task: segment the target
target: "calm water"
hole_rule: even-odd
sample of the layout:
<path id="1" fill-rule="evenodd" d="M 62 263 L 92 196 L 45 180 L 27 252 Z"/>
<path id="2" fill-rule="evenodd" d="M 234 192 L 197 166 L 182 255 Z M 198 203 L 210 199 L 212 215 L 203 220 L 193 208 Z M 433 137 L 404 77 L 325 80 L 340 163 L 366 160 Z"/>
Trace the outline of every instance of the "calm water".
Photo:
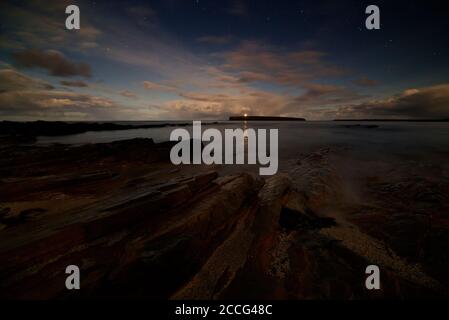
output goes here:
<path id="1" fill-rule="evenodd" d="M 347 128 L 346 125 L 354 125 L 358 122 L 342 122 L 309 121 L 305 122 L 223 122 L 211 125 L 203 126 L 203 130 L 213 127 L 223 132 L 225 128 L 263 128 L 267 129 L 274 128 L 279 129 L 279 159 L 295 158 L 298 154 L 309 152 L 322 147 L 333 146 L 347 147 L 363 157 L 376 157 L 380 155 L 390 155 L 423 159 L 436 159 L 440 161 L 449 160 L 449 123 L 378 122 L 361 122 L 362 126 L 378 124 L 379 128 L 371 128 L 355 127 Z M 170 134 L 176 127 L 94 132 L 88 132 L 74 135 L 57 137 L 39 137 L 38 144 L 45 144 L 58 143 L 71 144 L 100 143 L 135 138 L 151 138 L 158 142 L 169 140 Z M 156 122 L 135 122 L 136 124 L 151 123 Z M 191 132 L 192 127 L 183 127 Z"/>

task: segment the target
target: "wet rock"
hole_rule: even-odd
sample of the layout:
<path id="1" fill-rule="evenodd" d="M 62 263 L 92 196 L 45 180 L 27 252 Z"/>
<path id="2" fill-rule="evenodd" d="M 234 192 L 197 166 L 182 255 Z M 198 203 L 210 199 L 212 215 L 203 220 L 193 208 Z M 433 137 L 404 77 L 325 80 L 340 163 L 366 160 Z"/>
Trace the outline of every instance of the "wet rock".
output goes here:
<path id="1" fill-rule="evenodd" d="M 328 203 L 337 204 L 342 197 L 342 188 L 340 179 L 330 161 L 329 156 L 330 148 L 325 148 L 321 150 L 305 156 L 298 160 L 297 165 L 289 171 L 289 176 L 293 183 L 294 189 L 305 197 L 312 211 L 316 211 L 320 208 L 325 207 Z"/>

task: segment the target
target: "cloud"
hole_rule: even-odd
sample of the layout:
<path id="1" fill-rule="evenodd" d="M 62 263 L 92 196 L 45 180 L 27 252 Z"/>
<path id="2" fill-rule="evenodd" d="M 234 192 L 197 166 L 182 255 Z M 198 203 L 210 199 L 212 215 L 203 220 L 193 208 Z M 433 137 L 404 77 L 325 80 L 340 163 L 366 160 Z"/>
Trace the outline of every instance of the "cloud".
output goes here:
<path id="1" fill-rule="evenodd" d="M 178 94 L 185 99 L 178 99 L 169 101 L 162 105 L 160 111 L 160 117 L 167 119 L 224 119 L 232 115 L 240 115 L 244 113 L 259 115 L 279 115 L 283 109 L 290 101 L 291 97 L 248 88 L 242 89 L 240 93 L 224 93 L 186 92 Z"/>
<path id="2" fill-rule="evenodd" d="M 9 91 L 0 93 L 0 114 L 2 118 L 7 119 L 60 119 L 69 120 L 76 114 L 76 118 L 85 119 L 106 119 L 116 114 L 117 105 L 111 100 L 106 98 L 85 94 L 81 94 L 72 92 L 40 90 L 18 90 L 14 91 Z"/>
<path id="3" fill-rule="evenodd" d="M 202 93 L 189 92 L 185 93 L 180 93 L 180 96 L 190 100 L 206 102 L 219 102 L 228 101 L 234 99 L 230 96 L 231 95 L 214 93 L 215 94 L 207 93 Z"/>
<path id="4" fill-rule="evenodd" d="M 368 97 L 359 94 L 354 90 L 339 84 L 353 79 L 333 79 L 348 75 L 350 71 L 333 62 L 332 56 L 321 50 L 300 49 L 317 47 L 303 44 L 300 48 L 289 42 L 285 47 L 272 45 L 260 40 L 238 42 L 234 35 L 206 34 L 196 39 L 197 44 L 203 44 L 201 53 L 157 22 L 157 14 L 151 8 L 126 6 L 117 16 L 101 10 L 95 13 L 94 25 L 88 23 L 92 13 L 82 14 L 82 29 L 76 32 L 67 32 L 64 27 L 64 1 L 49 5 L 43 0 L 25 4 L 9 3 L 0 10 L 1 21 L 7 28 L 0 36 L 0 46 L 6 45 L 14 52 L 17 65 L 27 68 L 44 68 L 51 75 L 66 76 L 87 76 L 91 74 L 89 65 L 69 60 L 72 56 L 68 50 L 83 50 L 93 63 L 101 60 L 108 68 L 104 86 L 92 82 L 84 93 L 97 90 L 95 94 L 81 94 L 66 88 L 56 90 L 49 83 L 12 71 L 0 75 L 1 109 L 6 110 L 4 103 L 8 102 L 8 110 L 18 110 L 16 115 L 30 117 L 34 109 L 36 118 L 50 117 L 53 111 L 57 116 L 82 117 L 93 119 L 131 119 L 145 115 L 151 118 L 191 119 L 224 118 L 229 115 L 246 113 L 264 115 L 294 115 L 317 119 L 335 116 L 337 111 L 342 114 L 379 115 L 394 111 L 399 114 L 418 113 L 409 106 L 422 94 L 421 100 L 429 99 L 422 108 L 430 107 L 436 114 L 436 93 L 432 95 L 424 89 L 415 89 L 388 99 L 367 102 Z M 116 72 L 122 83 L 135 81 L 134 77 L 146 73 L 151 81 L 143 81 L 141 85 L 152 93 L 146 92 L 138 100 L 136 93 L 128 90 L 117 90 L 116 80 L 112 89 L 108 87 L 110 72 Z M 249 13 L 249 2 L 232 0 L 227 12 L 232 15 L 243 16 Z M 82 88 L 87 83 L 73 79 L 59 81 L 63 86 Z M 353 82 L 362 87 L 375 86 L 377 81 L 362 77 Z M 394 100 L 394 108 L 385 108 L 390 102 Z M 224 50 L 218 46 L 233 43 Z M 46 48 L 59 48 L 67 57 L 60 52 Z M 206 53 L 207 47 L 216 51 Z M 112 98 L 127 105 L 119 105 Z M 144 101 L 146 95 L 152 100 Z M 141 102 L 146 106 L 137 106 Z"/>
<path id="5" fill-rule="evenodd" d="M 72 87 L 88 87 L 88 84 L 86 82 L 78 80 L 73 81 L 67 80 L 61 80 L 60 83 L 62 85 Z"/>
<path id="6" fill-rule="evenodd" d="M 301 87 L 306 82 L 324 77 L 329 78 L 342 76 L 348 73 L 348 71 L 325 60 L 326 53 L 318 51 L 305 50 L 293 51 L 285 51 L 262 44 L 256 41 L 244 41 L 240 46 L 235 49 L 216 55 L 225 61 L 221 66 L 222 70 L 229 73 L 233 73 L 239 82 L 244 82 L 249 83 L 257 81 L 262 81 L 285 86 Z"/>
<path id="7" fill-rule="evenodd" d="M 24 50 L 26 51 L 17 52 L 12 55 L 17 65 L 21 67 L 32 68 L 37 68 L 35 67 L 46 69 L 50 75 L 63 77 L 78 76 L 90 77 L 91 73 L 90 66 L 85 63 L 76 63 L 66 58 L 61 52 L 54 50 L 49 50 L 43 51 L 36 49 Z"/>
<path id="8" fill-rule="evenodd" d="M 86 50 L 85 44 L 90 43 L 89 47 L 96 43 L 102 32 L 90 23 L 90 20 L 86 12 L 82 13 L 82 28 L 76 32 L 67 32 L 65 25 L 65 7 L 73 2 L 66 0 L 55 1 L 35 0 L 26 2 L 8 1 L 0 1 L 0 20 L 5 28 L 0 36 L 0 47 L 4 49 L 22 50 L 29 47 L 42 48 L 64 48 L 67 50 Z"/>
<path id="9" fill-rule="evenodd" d="M 150 90 L 166 92 L 174 92 L 178 89 L 174 86 L 170 85 L 160 84 L 150 81 L 143 81 L 143 85 L 145 89 Z"/>
<path id="10" fill-rule="evenodd" d="M 449 118 L 449 84 L 441 84 L 433 86 L 421 88 L 415 88 L 406 90 L 400 94 L 389 98 L 365 102 L 364 103 L 340 106 L 338 109 L 329 113 L 332 116 L 342 118 L 374 118 L 378 117 L 383 118 L 419 118 L 423 119 L 434 118 Z"/>
<path id="11" fill-rule="evenodd" d="M 95 95 L 78 93 L 60 90 L 55 90 L 53 86 L 44 81 L 27 76 L 13 69 L 2 69 L 0 72 L 0 118 L 14 120 L 33 120 L 37 119 L 58 120 L 91 120 L 120 118 L 123 113 L 119 105 L 111 99 Z"/>
<path id="12" fill-rule="evenodd" d="M 130 98 L 136 99 L 137 97 L 137 95 L 133 92 L 128 90 L 124 90 L 124 91 L 119 92 L 119 94 L 125 97 Z"/>
<path id="13" fill-rule="evenodd" d="M 354 83 L 362 87 L 369 87 L 376 86 L 380 83 L 376 80 L 373 80 L 366 77 L 362 77 L 360 78 L 355 80 Z"/>
<path id="14" fill-rule="evenodd" d="M 257 72 L 247 71 L 243 71 L 239 73 L 238 78 L 238 82 L 248 83 L 253 82 L 259 81 L 270 82 L 273 80 L 272 77 L 266 74 Z"/>
<path id="15" fill-rule="evenodd" d="M 197 118 L 208 119 L 222 119 L 232 115 L 240 115 L 244 113 L 259 115 L 283 115 L 302 116 L 311 119 L 318 119 L 323 118 L 323 112 L 329 108 L 335 108 L 344 103 L 353 103 L 368 98 L 345 87 L 330 84 L 308 83 L 303 83 L 301 88 L 305 89 L 304 93 L 296 96 L 290 94 L 269 92 L 249 87 L 240 82 L 239 78 L 225 79 L 238 85 L 230 88 L 222 88 L 218 91 L 206 92 L 202 91 L 190 92 L 179 92 L 178 94 L 182 99 L 176 99 L 168 102 L 161 107 L 161 118 L 176 118 L 193 119 Z M 222 76 L 215 70 L 209 70 L 218 77 Z"/>
<path id="16" fill-rule="evenodd" d="M 224 35 L 226 36 L 205 36 L 197 38 L 196 41 L 200 43 L 203 43 L 215 45 L 222 45 L 230 43 L 232 41 L 232 37 L 228 35 Z"/>
<path id="17" fill-rule="evenodd" d="M 163 106 L 161 117 L 166 118 L 182 118 L 193 119 L 197 118 L 208 119 L 222 119 L 232 115 L 239 115 L 246 113 L 255 115 L 280 116 L 292 116 L 305 117 L 309 119 L 323 119 L 325 116 L 325 111 L 329 109 L 335 109 L 342 104 L 352 103 L 368 98 L 345 87 L 330 84 L 306 83 L 302 85 L 305 90 L 303 94 L 297 96 L 285 93 L 279 93 L 269 92 L 241 85 L 228 92 L 221 90 L 213 92 L 182 92 L 178 95 L 183 98 L 170 101 Z M 163 113 L 164 109 L 166 114 Z"/>
<path id="18" fill-rule="evenodd" d="M 20 90 L 8 90 L 0 92 L 0 114 L 2 118 L 39 119 L 77 119 L 81 120 L 116 119 L 137 119 L 144 117 L 166 119 L 224 119 L 230 116 L 245 113 L 261 115 L 283 115 L 302 116 L 308 119 L 357 118 L 449 118 L 449 84 L 445 84 L 423 88 L 413 88 L 388 98 L 357 103 L 355 101 L 366 98 L 343 87 L 326 84 L 307 84 L 304 94 L 297 96 L 279 94 L 248 88 L 242 89 L 240 93 L 200 92 L 180 92 L 181 99 L 174 99 L 153 107 L 126 108 L 107 98 L 85 94 L 52 90 L 43 90 L 39 81 L 28 77 L 27 85 L 22 85 Z M 5 78 L 0 71 L 0 80 Z"/>
<path id="19" fill-rule="evenodd" d="M 39 79 L 34 79 L 16 71 L 17 70 L 11 69 L 2 69 L 0 72 L 0 93 L 7 91 L 18 90 L 44 89 L 50 90 L 54 88 L 51 84 Z"/>
<path id="20" fill-rule="evenodd" d="M 305 91 L 304 93 L 289 100 L 287 104 L 282 108 L 281 113 L 287 116 L 294 116 L 305 117 L 306 119 L 313 120 L 326 119 L 326 111 L 330 109 L 334 110 L 342 104 L 353 103 L 367 98 L 367 97 L 342 86 L 333 85 L 327 84 L 309 83 L 304 85 Z"/>
<path id="21" fill-rule="evenodd" d="M 311 105 L 324 105 L 335 104 L 344 102 L 346 103 L 363 98 L 365 97 L 357 93 L 344 87 L 335 85 L 323 84 L 310 83 L 303 86 L 308 90 L 304 94 L 295 98 L 295 101 L 302 104 L 310 106 Z"/>
<path id="22" fill-rule="evenodd" d="M 82 43 L 81 41 L 80 48 L 83 49 L 93 49 L 99 47 L 99 44 L 95 42 L 89 41 L 83 41 Z"/>

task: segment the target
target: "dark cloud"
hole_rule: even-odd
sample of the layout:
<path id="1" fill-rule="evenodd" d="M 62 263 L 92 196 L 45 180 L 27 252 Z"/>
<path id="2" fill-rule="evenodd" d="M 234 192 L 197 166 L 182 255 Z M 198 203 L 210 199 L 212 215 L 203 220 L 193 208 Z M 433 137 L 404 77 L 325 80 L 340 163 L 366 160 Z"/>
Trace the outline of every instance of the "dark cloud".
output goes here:
<path id="1" fill-rule="evenodd" d="M 13 69 L 2 69 L 0 72 L 0 92 L 19 90 L 45 89 L 50 90 L 55 88 L 52 85 L 42 80 L 34 79 L 23 74 Z"/>
<path id="2" fill-rule="evenodd" d="M 303 85 L 307 89 L 304 94 L 294 99 L 297 102 L 306 105 L 325 105 L 342 103 L 346 103 L 365 97 L 347 88 L 339 86 L 326 84 L 319 84 L 311 83 Z"/>
<path id="3" fill-rule="evenodd" d="M 357 85 L 364 87 L 369 87 L 376 86 L 380 83 L 376 80 L 370 79 L 366 77 L 362 77 L 360 78 L 355 80 L 354 83 Z"/>
<path id="4" fill-rule="evenodd" d="M 326 115 L 323 111 L 327 110 L 330 108 L 334 109 L 342 104 L 352 103 L 360 101 L 366 97 L 345 87 L 328 84 L 308 83 L 303 86 L 307 90 L 301 95 L 293 98 L 288 101 L 281 111 L 284 115 L 304 117 L 308 119 L 326 119 Z"/>
<path id="5" fill-rule="evenodd" d="M 63 77 L 78 76 L 90 77 L 91 73 L 90 66 L 85 63 L 77 63 L 66 58 L 61 52 L 54 50 L 43 51 L 35 49 L 32 49 L 14 53 L 12 56 L 17 66 L 28 68 L 42 68 L 47 70 L 50 75 Z"/>
<path id="6" fill-rule="evenodd" d="M 339 107 L 333 114 L 335 116 L 349 118 L 358 118 L 362 117 L 373 118 L 379 117 L 384 118 L 449 118 L 449 84 L 442 84 L 435 86 L 405 90 L 402 94 L 385 99 L 367 102 L 359 104 Z"/>
<path id="7" fill-rule="evenodd" d="M 60 83 L 61 84 L 65 86 L 74 87 L 88 87 L 88 84 L 86 82 L 78 80 L 73 81 L 67 80 L 61 80 Z"/>

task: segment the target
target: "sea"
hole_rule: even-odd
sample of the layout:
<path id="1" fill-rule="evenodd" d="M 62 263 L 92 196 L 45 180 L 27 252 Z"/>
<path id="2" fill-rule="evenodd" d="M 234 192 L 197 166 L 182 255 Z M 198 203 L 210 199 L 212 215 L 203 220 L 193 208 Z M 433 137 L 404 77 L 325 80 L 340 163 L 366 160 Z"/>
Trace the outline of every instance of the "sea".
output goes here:
<path id="1" fill-rule="evenodd" d="M 280 122 L 262 121 L 250 121 L 246 122 L 238 121 L 203 121 L 202 129 L 215 128 L 223 133 L 225 129 L 243 128 L 241 129 L 278 129 L 278 154 L 281 159 L 289 159 L 301 154 L 328 147 L 347 148 L 362 155 L 370 157 L 382 155 L 399 156 L 405 158 L 429 158 L 449 161 L 449 122 L 390 122 L 324 121 L 284 121 Z M 109 131 L 86 132 L 79 134 L 52 137 L 46 136 L 38 137 L 37 144 L 45 145 L 57 143 L 78 145 L 89 143 L 102 143 L 137 138 L 151 138 L 156 142 L 169 141 L 171 132 L 178 127 L 172 126 L 165 127 Z M 144 124 L 177 123 L 190 123 L 186 121 L 150 121 L 123 121 L 114 123 L 140 125 Z M 182 127 L 192 132 L 192 125 Z"/>

